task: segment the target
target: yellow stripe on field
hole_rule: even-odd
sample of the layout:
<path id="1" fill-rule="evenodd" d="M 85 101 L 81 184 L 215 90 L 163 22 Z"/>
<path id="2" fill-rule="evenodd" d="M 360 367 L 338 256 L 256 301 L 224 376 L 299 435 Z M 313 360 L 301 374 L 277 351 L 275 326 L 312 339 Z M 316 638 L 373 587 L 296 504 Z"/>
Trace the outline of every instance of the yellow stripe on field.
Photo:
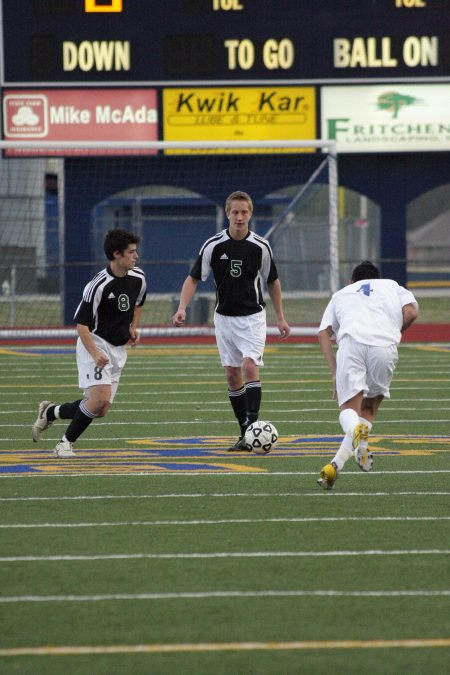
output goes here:
<path id="1" fill-rule="evenodd" d="M 418 345 L 413 348 L 423 351 L 428 351 L 444 353 L 450 353 L 450 349 L 449 347 L 433 345 L 428 346 L 424 345 Z"/>
<path id="2" fill-rule="evenodd" d="M 216 381 L 212 380 L 205 374 L 205 380 L 179 382 L 170 380 L 160 381 L 149 380 L 147 381 L 139 381 L 138 386 L 142 387 L 148 385 L 154 387 L 187 387 L 191 388 L 196 386 L 213 385 L 223 385 L 222 379 Z M 266 381 L 267 385 L 296 384 L 330 384 L 330 378 L 322 379 L 318 378 L 281 380 L 268 377 Z M 427 378 L 396 378 L 395 382 L 410 383 L 410 382 L 419 383 L 429 382 L 433 383 L 450 382 L 450 378 Z M 23 384 L 12 383 L 10 384 L 0 384 L 0 389 L 43 389 L 42 383 L 38 384 L 33 384 L 29 383 Z M 70 384 L 51 383 L 52 389 L 74 389 L 76 385 Z M 47 382 L 45 388 L 50 386 Z"/>
<path id="3" fill-rule="evenodd" d="M 450 281 L 444 280 L 420 280 L 418 281 L 412 281 L 408 282 L 408 288 L 431 288 L 450 287 Z"/>
<path id="4" fill-rule="evenodd" d="M 56 646 L 12 648 L 0 649 L 0 656 L 4 657 L 13 656 L 48 656 L 102 654 L 159 653 L 244 651 L 309 650 L 361 649 L 418 648 L 440 648 L 450 646 L 450 638 L 440 638 L 422 639 L 359 640 L 317 640 L 282 642 L 245 642 L 158 644 L 71 646 Z"/>

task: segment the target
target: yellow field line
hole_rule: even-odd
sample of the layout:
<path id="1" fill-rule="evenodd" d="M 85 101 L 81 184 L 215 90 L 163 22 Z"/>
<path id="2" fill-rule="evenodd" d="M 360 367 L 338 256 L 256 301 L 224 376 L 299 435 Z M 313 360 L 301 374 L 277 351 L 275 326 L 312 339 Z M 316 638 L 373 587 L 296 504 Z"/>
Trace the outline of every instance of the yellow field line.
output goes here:
<path id="1" fill-rule="evenodd" d="M 223 384 L 222 380 L 215 381 L 208 379 L 206 375 L 204 381 L 192 381 L 176 382 L 168 380 L 164 381 L 143 381 L 138 383 L 139 386 L 149 385 L 154 386 L 182 386 L 189 387 L 198 386 L 206 384 L 211 385 L 216 385 Z M 330 378 L 322 379 L 315 378 L 313 379 L 302 379 L 279 380 L 267 379 L 267 385 L 284 384 L 329 384 Z M 442 382 L 450 382 L 450 378 L 441 377 L 443 378 L 396 378 L 396 383 L 401 382 L 416 382 L 414 383 L 429 382 L 433 383 Z M 43 384 L 22 384 L 13 383 L 9 384 L 1 384 L 0 389 L 43 389 Z M 74 384 L 62 384 L 53 383 L 44 385 L 47 387 L 51 386 L 53 389 L 70 388 L 74 388 Z"/>
<path id="2" fill-rule="evenodd" d="M 440 347 L 436 345 L 429 346 L 425 345 L 416 345 L 414 348 L 418 350 L 432 351 L 435 352 L 448 353 L 450 348 L 446 347 Z"/>
<path id="3" fill-rule="evenodd" d="M 444 280 L 420 280 L 418 281 L 412 281 L 408 282 L 408 288 L 429 288 L 450 287 L 450 281 Z"/>
<path id="4" fill-rule="evenodd" d="M 450 638 L 431 638 L 433 639 L 369 640 L 342 640 L 275 642 L 240 642 L 218 643 L 197 643 L 132 645 L 66 646 L 24 647 L 20 648 L 0 649 L 0 656 L 26 656 L 41 655 L 46 656 L 59 655 L 111 654 L 126 653 L 162 653 L 195 652 L 241 651 L 278 650 L 369 649 L 404 648 L 425 648 L 446 647 L 450 646 Z"/>

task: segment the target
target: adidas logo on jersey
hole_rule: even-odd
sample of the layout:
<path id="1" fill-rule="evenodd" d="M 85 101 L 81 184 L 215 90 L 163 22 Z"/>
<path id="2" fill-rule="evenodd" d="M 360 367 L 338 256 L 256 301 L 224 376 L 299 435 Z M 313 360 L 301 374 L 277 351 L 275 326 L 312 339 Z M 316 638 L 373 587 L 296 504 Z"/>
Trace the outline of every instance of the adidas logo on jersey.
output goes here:
<path id="1" fill-rule="evenodd" d="M 108 299 L 115 299 L 115 297 L 113 293 L 114 292 L 110 292 L 109 297 L 108 295 Z"/>
<path id="2" fill-rule="evenodd" d="M 228 257 L 226 253 L 223 253 L 221 257 L 219 258 L 222 260 L 228 260 Z"/>

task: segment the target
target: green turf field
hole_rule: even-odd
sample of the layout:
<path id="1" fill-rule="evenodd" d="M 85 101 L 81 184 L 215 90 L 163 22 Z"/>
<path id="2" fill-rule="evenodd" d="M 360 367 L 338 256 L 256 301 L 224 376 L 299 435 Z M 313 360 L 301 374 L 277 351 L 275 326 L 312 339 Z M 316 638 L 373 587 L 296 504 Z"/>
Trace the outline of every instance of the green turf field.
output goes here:
<path id="1" fill-rule="evenodd" d="M 366 475 L 349 461 L 331 493 L 315 485 L 321 467 L 335 454 L 341 435 L 328 372 L 316 345 L 269 344 L 266 351 L 261 416 L 276 424 L 281 440 L 270 455 L 227 454 L 225 448 L 237 436 L 215 345 L 141 345 L 131 352 L 114 406 L 107 418 L 95 421 L 77 444 L 75 460 L 58 460 L 50 453 L 66 426 L 61 420 L 49 428 L 41 444 L 32 444 L 30 432 L 39 400 L 69 401 L 79 397 L 73 347 L 0 347 L 0 416 L 0 673 L 7 675 L 163 675 L 418 674 L 450 673 L 450 346 L 402 345 L 390 401 L 383 404 L 373 432 L 374 470 Z"/>

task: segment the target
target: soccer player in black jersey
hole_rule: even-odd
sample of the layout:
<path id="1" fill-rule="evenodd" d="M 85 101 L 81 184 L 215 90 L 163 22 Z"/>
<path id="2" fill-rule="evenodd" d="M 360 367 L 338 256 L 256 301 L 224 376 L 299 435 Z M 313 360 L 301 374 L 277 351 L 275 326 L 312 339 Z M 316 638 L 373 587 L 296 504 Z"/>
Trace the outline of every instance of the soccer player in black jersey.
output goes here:
<path id="1" fill-rule="evenodd" d="M 216 301 L 214 319 L 216 340 L 222 365 L 225 369 L 230 402 L 240 427 L 239 439 L 228 451 L 248 451 L 244 441 L 245 429 L 258 418 L 262 394 L 259 369 L 262 364 L 266 338 L 266 314 L 261 285 L 261 280 L 267 283 L 268 292 L 276 313 L 278 330 L 283 341 L 290 336 L 290 328 L 283 315 L 281 287 L 271 249 L 267 241 L 249 230 L 249 222 L 253 213 L 252 198 L 246 192 L 234 191 L 226 200 L 226 212 L 229 222 L 229 227 L 206 241 L 202 247 L 197 259 L 182 286 L 178 308 L 172 319 L 174 326 L 182 326 L 186 318 L 186 309 L 196 290 L 199 281 L 205 281 L 212 270 L 216 291 Z"/>
<path id="2" fill-rule="evenodd" d="M 52 425 L 55 419 L 71 419 L 70 423 L 54 451 L 55 456 L 62 458 L 74 457 L 73 444 L 95 418 L 105 416 L 109 410 L 116 394 L 121 373 L 127 359 L 126 344 L 136 345 L 139 340 L 138 326 L 146 296 L 146 282 L 144 272 L 136 267 L 138 236 L 124 229 L 114 229 L 107 233 L 104 242 L 104 250 L 109 262 L 108 266 L 97 274 L 84 288 L 82 299 L 75 313 L 78 336 L 76 351 L 79 385 L 85 394 L 82 399 L 68 403 L 56 404 L 51 401 L 42 401 L 39 405 L 38 416 L 32 430 L 33 442 L 41 440 L 43 432 Z"/>

